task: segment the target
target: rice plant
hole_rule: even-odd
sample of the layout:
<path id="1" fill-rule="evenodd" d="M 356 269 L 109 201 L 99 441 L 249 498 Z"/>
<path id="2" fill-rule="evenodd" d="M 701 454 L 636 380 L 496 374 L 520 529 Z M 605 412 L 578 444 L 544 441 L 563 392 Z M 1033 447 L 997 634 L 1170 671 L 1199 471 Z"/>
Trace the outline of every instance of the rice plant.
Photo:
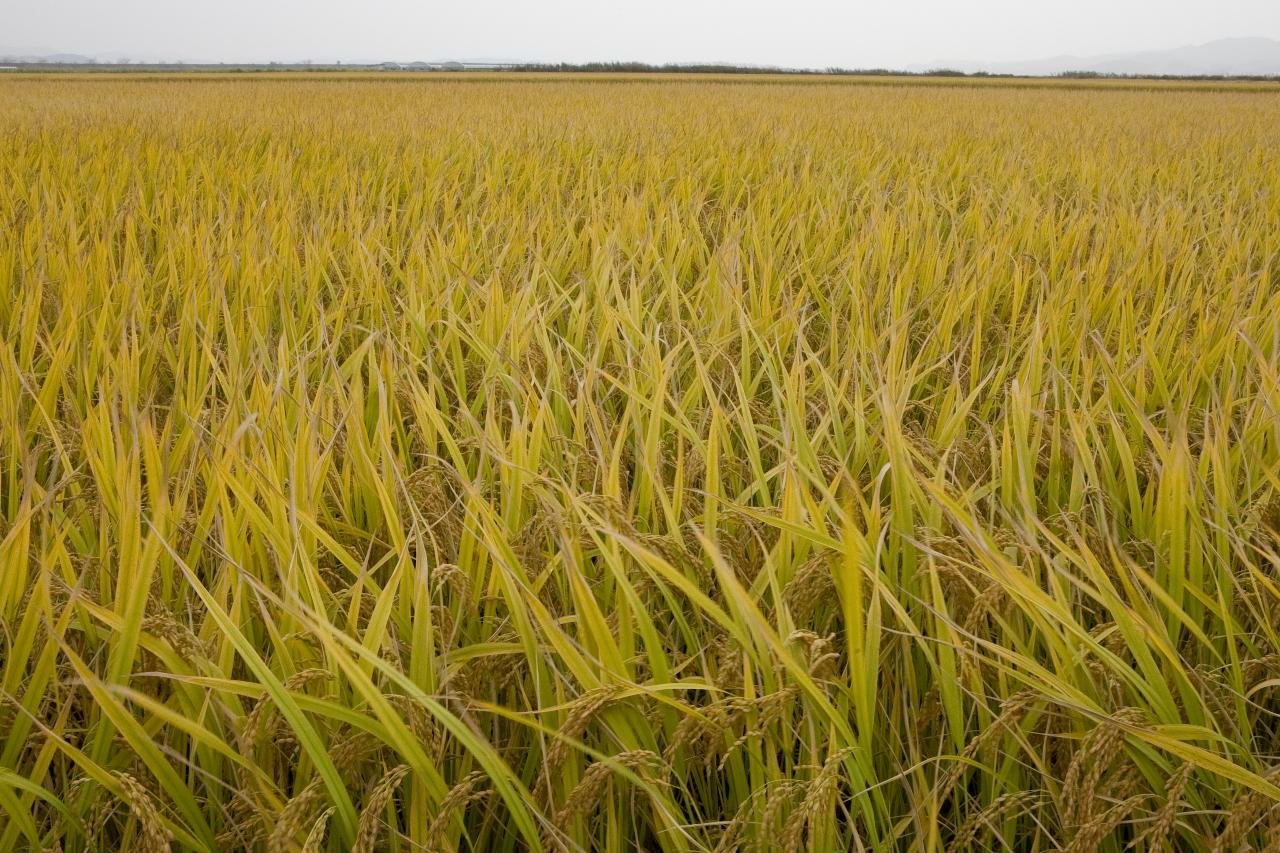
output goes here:
<path id="1" fill-rule="evenodd" d="M 1280 849 L 1280 89 L 1271 86 L 929 85 L 669 79 L 259 77 L 89 78 L 13 76 L 0 85 L 0 850 L 446 851 L 487 850 L 1243 851 Z"/>

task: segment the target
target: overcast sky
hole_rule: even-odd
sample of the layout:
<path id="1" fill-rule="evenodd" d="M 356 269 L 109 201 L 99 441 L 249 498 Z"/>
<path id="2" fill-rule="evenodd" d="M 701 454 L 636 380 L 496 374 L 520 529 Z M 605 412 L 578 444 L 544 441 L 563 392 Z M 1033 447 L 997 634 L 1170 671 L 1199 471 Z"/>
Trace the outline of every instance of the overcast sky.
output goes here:
<path id="1" fill-rule="evenodd" d="M 292 61 L 436 60 L 440 59 L 714 61 L 808 67 L 903 67 L 946 59 L 1015 60 L 1069 53 L 1081 55 L 1179 46 L 1232 36 L 1280 37 L 1280 0 L 793 0 L 382 0 L 0 0 L 0 51 L 81 53 L 102 58 L 126 56 L 139 60 Z"/>

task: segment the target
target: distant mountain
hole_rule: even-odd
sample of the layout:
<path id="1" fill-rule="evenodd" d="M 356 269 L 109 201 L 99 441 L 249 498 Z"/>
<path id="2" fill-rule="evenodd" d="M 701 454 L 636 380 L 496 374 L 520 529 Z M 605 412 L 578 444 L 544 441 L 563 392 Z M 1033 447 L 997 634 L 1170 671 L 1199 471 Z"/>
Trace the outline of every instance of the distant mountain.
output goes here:
<path id="1" fill-rule="evenodd" d="M 992 73 L 1032 76 L 1049 76 L 1075 71 L 1109 74 L 1149 75 L 1232 76 L 1280 75 L 1280 41 L 1261 37 L 1222 39 L 1206 43 L 1165 50 L 1157 50 L 1086 57 L 1062 55 L 1042 59 L 1015 62 L 941 61 L 921 69 L 947 68 L 970 73 L 984 71 Z"/>
<path id="2" fill-rule="evenodd" d="M 91 55 L 93 56 L 51 49 L 45 46 L 27 46 L 0 45 L 0 63 L 68 65 L 76 65 L 152 63 L 163 63 L 169 61 L 160 56 L 149 54 L 135 54 L 113 51 Z"/>
<path id="3" fill-rule="evenodd" d="M 6 62 L 27 63 L 74 64 L 95 63 L 95 58 L 78 54 L 64 53 L 42 54 L 31 54 L 9 53 L 0 50 L 0 61 Z"/>

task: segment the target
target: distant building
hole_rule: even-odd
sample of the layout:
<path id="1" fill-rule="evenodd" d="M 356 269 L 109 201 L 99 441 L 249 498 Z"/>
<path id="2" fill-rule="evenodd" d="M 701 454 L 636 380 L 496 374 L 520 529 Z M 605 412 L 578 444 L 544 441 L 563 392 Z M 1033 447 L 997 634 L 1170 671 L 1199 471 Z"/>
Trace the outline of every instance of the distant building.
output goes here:
<path id="1" fill-rule="evenodd" d="M 17 66 L 0 65 L 0 71 L 17 71 L 19 70 Z"/>

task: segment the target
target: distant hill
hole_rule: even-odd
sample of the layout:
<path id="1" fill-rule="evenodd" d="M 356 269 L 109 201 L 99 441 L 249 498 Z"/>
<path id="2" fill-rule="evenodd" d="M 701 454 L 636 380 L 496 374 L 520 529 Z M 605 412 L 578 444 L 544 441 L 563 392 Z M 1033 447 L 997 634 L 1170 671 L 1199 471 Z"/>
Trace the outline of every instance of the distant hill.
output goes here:
<path id="1" fill-rule="evenodd" d="M 33 63 L 66 64 L 88 64 L 96 62 L 95 58 L 78 54 L 66 53 L 42 54 L 29 54 L 7 53 L 0 49 L 0 62 Z"/>
<path id="2" fill-rule="evenodd" d="M 947 68 L 969 73 L 980 72 L 1034 76 L 1050 76 L 1074 71 L 1124 75 L 1249 76 L 1280 75 L 1280 40 L 1258 37 L 1224 39 L 1171 49 L 1101 55 L 1086 57 L 1062 55 L 1042 59 L 1013 62 L 987 62 L 968 60 L 952 60 L 933 63 L 927 68 Z"/>

